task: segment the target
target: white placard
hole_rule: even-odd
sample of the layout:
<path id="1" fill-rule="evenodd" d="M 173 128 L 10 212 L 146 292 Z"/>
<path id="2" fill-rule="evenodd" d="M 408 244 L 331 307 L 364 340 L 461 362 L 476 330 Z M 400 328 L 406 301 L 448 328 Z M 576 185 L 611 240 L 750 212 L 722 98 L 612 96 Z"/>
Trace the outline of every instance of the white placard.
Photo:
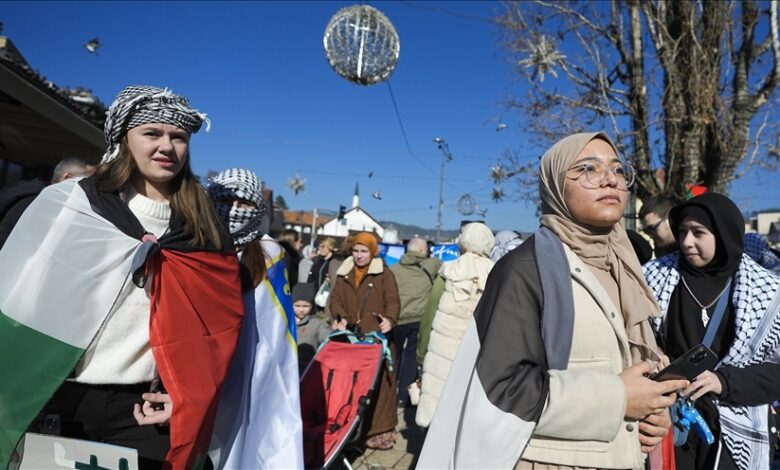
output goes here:
<path id="1" fill-rule="evenodd" d="M 31 433 L 27 433 L 24 439 L 22 459 L 19 470 L 64 469 L 97 470 L 138 470 L 138 461 L 137 450 L 120 446 L 97 442 Z"/>

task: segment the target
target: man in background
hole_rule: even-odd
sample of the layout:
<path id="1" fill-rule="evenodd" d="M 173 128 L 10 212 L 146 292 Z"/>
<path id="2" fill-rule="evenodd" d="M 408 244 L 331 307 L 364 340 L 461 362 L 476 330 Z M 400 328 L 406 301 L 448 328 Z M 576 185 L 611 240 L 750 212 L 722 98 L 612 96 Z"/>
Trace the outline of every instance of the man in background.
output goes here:
<path id="1" fill-rule="evenodd" d="M 677 250 L 677 244 L 669 224 L 668 217 L 670 210 L 681 202 L 669 196 L 659 196 L 648 199 L 644 204 L 640 210 L 639 217 L 642 222 L 642 231 L 651 237 L 654 243 L 654 253 L 656 257 L 660 257 Z"/>
<path id="2" fill-rule="evenodd" d="M 416 353 L 421 317 L 430 296 L 432 287 L 442 263 L 439 259 L 430 257 L 428 253 L 428 244 L 423 238 L 415 237 L 408 242 L 406 252 L 401 258 L 399 262 L 390 267 L 396 279 L 401 305 L 398 325 L 394 328 L 394 340 L 398 354 L 399 361 L 398 370 L 398 406 L 406 406 L 409 399 L 408 386 L 416 380 L 418 367 Z"/>
<path id="3" fill-rule="evenodd" d="M 17 182 L 0 191 L 0 250 L 25 210 L 47 185 L 43 180 L 36 179 Z M 70 157 L 62 160 L 55 166 L 50 183 L 55 184 L 72 178 L 91 175 L 96 167 L 77 157 Z"/>

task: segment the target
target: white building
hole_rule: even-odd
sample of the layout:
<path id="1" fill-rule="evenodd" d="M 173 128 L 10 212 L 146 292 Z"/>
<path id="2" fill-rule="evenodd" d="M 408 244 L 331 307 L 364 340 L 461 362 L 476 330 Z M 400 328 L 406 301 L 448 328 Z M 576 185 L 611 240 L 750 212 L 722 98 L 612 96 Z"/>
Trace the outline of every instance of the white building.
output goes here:
<path id="1" fill-rule="evenodd" d="M 352 208 L 344 212 L 343 216 L 340 220 L 338 217 L 329 221 L 317 229 L 317 234 L 320 235 L 336 237 L 346 237 L 351 233 L 363 231 L 376 233 L 381 239 L 384 235 L 384 229 L 380 223 L 364 210 L 359 207 L 359 189 L 357 183 L 352 201 Z"/>
<path id="2" fill-rule="evenodd" d="M 751 226 L 752 230 L 757 232 L 762 235 L 767 236 L 769 233 L 771 224 L 776 222 L 780 222 L 780 212 L 758 212 L 755 216 L 751 218 Z"/>

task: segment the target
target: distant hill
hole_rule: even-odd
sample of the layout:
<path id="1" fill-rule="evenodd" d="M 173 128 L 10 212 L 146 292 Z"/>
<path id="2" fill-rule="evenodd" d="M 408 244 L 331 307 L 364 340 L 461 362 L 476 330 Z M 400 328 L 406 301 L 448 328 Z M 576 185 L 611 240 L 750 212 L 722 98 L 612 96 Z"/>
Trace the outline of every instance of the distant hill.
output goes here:
<path id="1" fill-rule="evenodd" d="M 417 236 L 428 239 L 434 240 L 436 236 L 436 228 L 424 228 L 414 225 L 409 225 L 391 221 L 381 221 L 379 222 L 383 227 L 387 228 L 392 225 L 398 231 L 400 240 L 409 239 L 415 236 Z M 441 230 L 441 238 L 446 241 L 454 239 L 459 233 L 458 229 L 452 230 Z"/>

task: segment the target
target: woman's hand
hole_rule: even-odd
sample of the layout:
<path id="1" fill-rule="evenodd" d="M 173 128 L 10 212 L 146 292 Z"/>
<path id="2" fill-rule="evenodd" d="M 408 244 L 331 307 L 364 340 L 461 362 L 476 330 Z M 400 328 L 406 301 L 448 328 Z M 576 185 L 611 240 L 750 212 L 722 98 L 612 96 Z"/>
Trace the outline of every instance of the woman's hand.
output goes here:
<path id="1" fill-rule="evenodd" d="M 625 385 L 627 397 L 625 417 L 641 420 L 652 414 L 659 414 L 665 409 L 671 406 L 676 399 L 675 391 L 683 389 L 689 385 L 688 380 L 671 380 L 660 382 L 654 381 L 646 377 L 654 370 L 650 362 L 643 362 L 624 370 L 619 376 Z"/>
<path id="2" fill-rule="evenodd" d="M 379 329 L 383 334 L 387 334 L 393 327 L 392 321 L 389 319 L 384 317 L 380 314 L 377 314 L 377 317 L 381 320 L 379 324 Z"/>
<path id="3" fill-rule="evenodd" d="M 331 329 L 336 330 L 346 330 L 347 328 L 347 323 L 346 319 L 341 319 L 339 320 L 333 320 L 331 323 Z"/>
<path id="4" fill-rule="evenodd" d="M 710 371 L 704 371 L 691 382 L 689 386 L 682 391 L 682 396 L 689 396 L 691 400 L 696 400 L 705 394 L 711 392 L 719 396 L 722 392 L 722 385 L 718 376 L 718 375 Z"/>
<path id="5" fill-rule="evenodd" d="M 649 453 L 662 442 L 663 439 L 669 431 L 672 423 L 668 408 L 665 408 L 661 413 L 649 415 L 639 423 L 639 439 L 642 453 Z"/>
<path id="6" fill-rule="evenodd" d="M 135 403 L 133 413 L 138 425 L 150 425 L 154 424 L 165 425 L 169 424 L 172 414 L 173 404 L 169 395 L 165 393 L 145 393 L 141 395 L 145 401 L 143 406 Z M 162 403 L 162 409 L 158 409 L 155 405 L 159 406 Z"/>

